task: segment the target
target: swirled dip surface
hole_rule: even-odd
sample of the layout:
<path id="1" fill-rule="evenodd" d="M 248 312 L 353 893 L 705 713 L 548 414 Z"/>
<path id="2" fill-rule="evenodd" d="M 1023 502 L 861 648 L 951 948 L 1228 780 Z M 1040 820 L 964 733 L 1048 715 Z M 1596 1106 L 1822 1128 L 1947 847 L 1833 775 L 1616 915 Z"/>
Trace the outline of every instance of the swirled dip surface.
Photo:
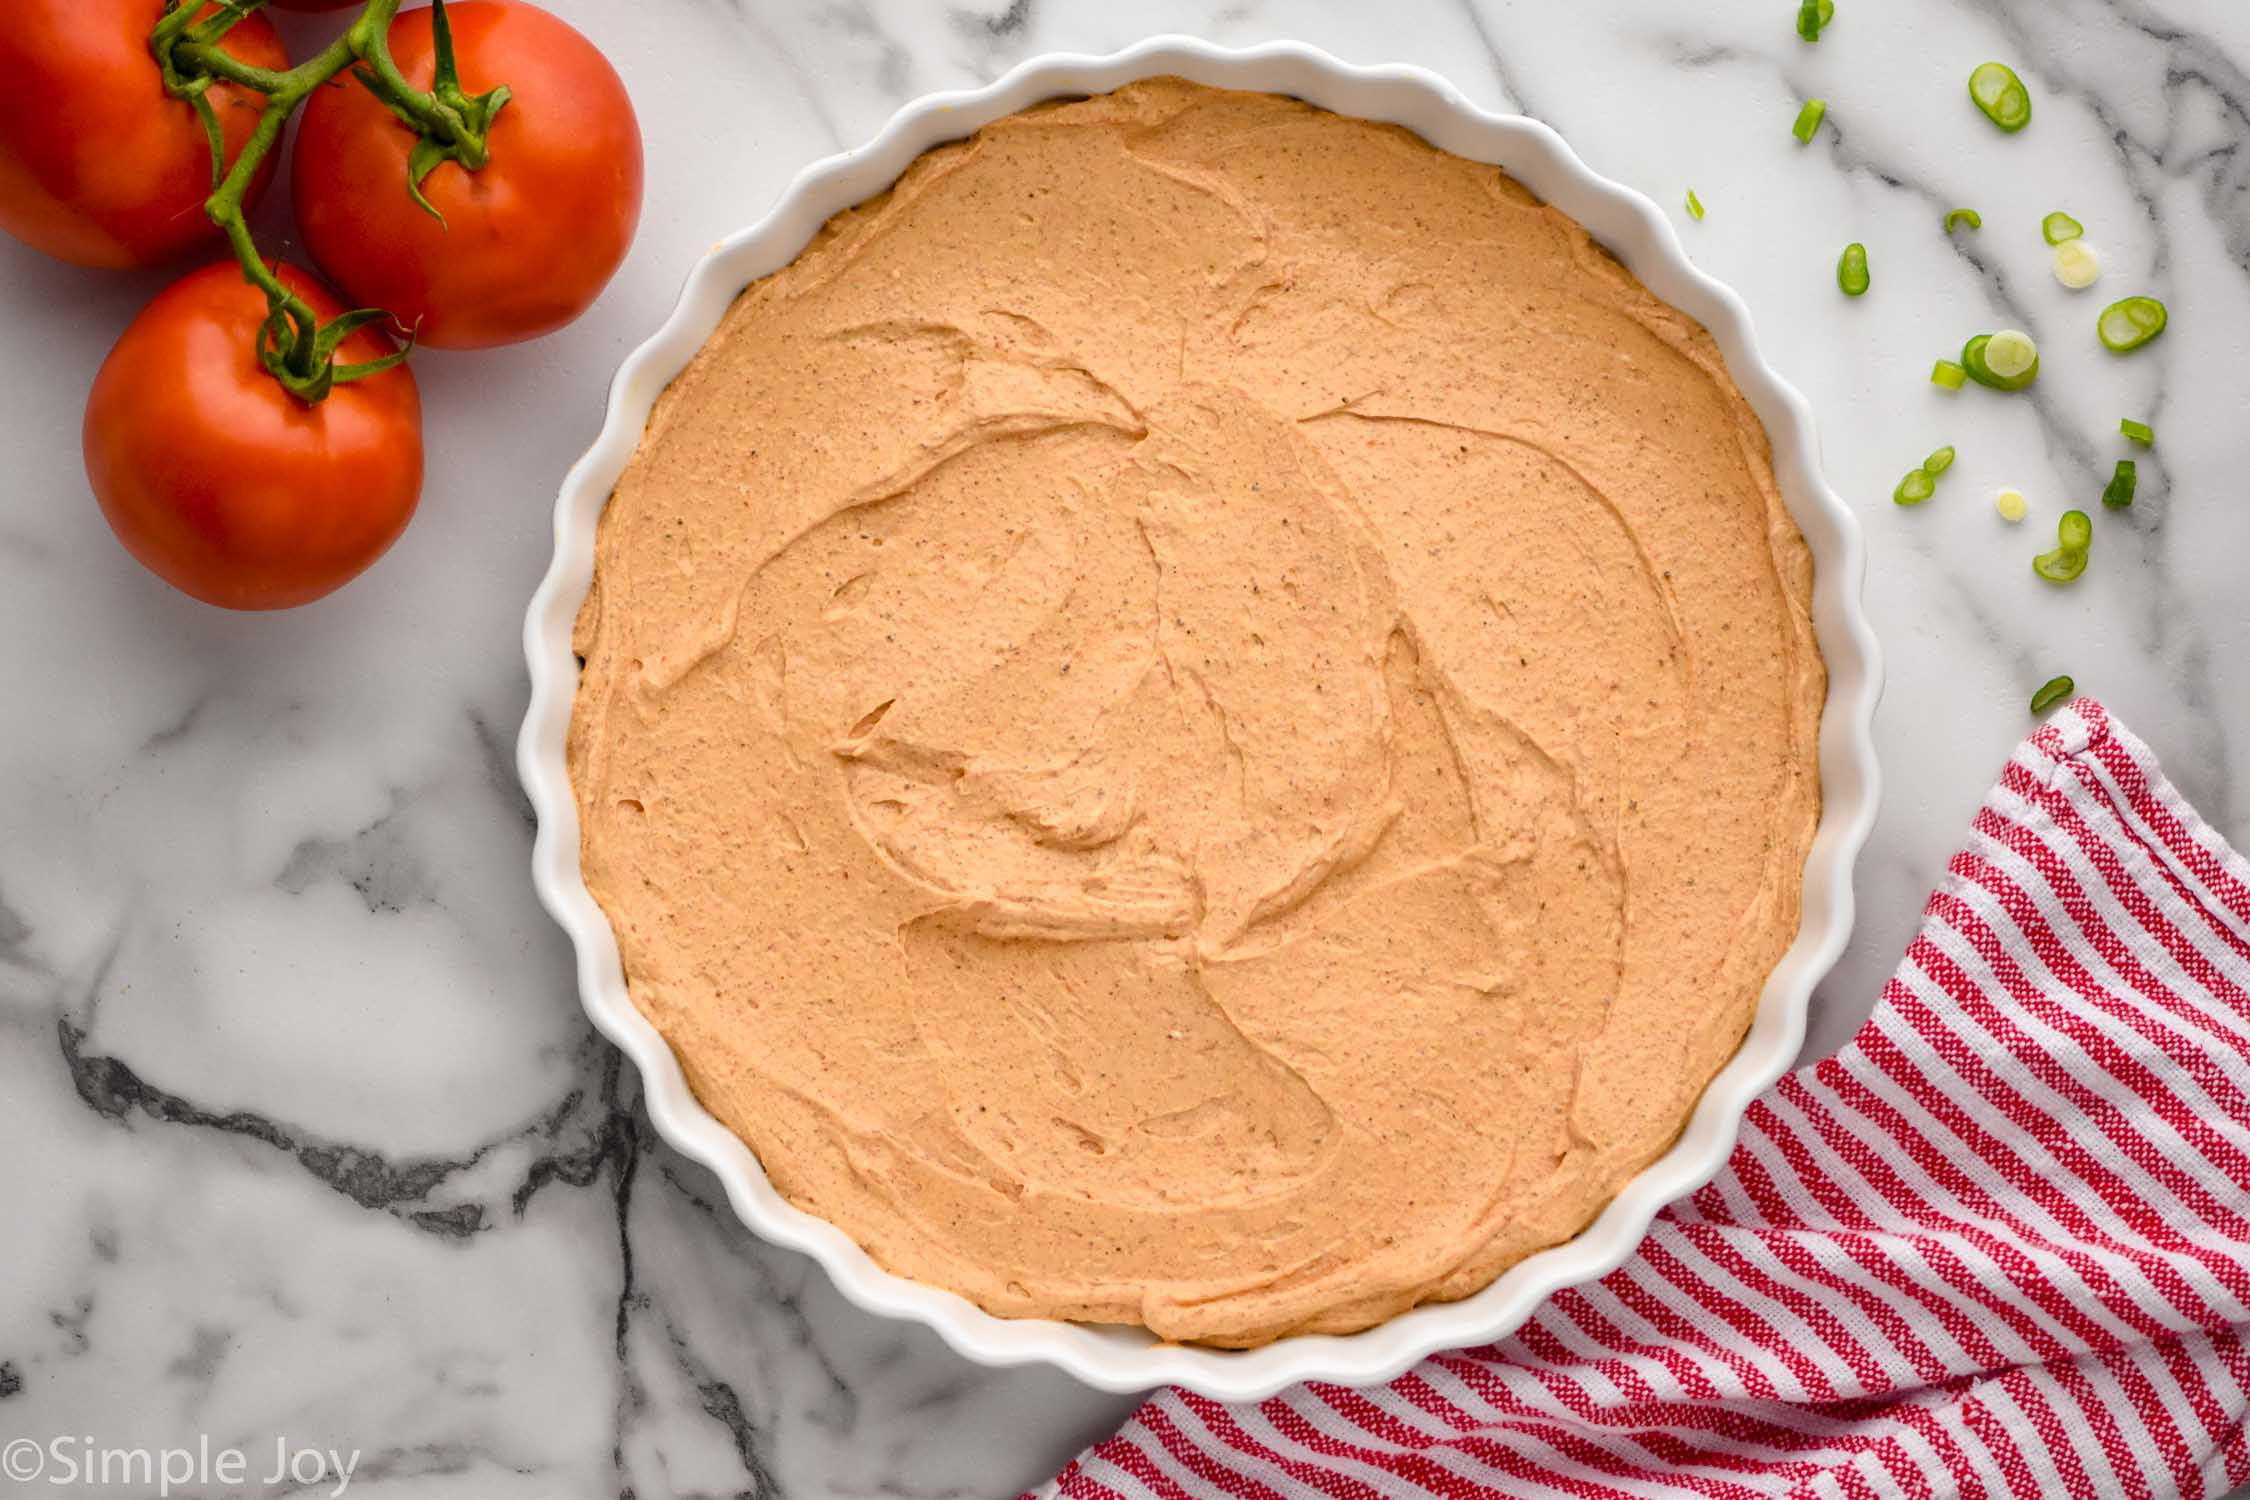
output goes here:
<path id="1" fill-rule="evenodd" d="M 1570 1236 L 1669 1142 L 1742 1035 L 1768 971 L 1795 933 L 1801 863 L 1818 812 L 1814 733 L 1825 677 L 1808 627 L 1809 557 L 1775 493 L 1764 436 L 1705 334 L 1499 171 L 1301 103 L 1162 80 L 1010 118 L 920 159 L 891 193 L 835 219 L 789 268 L 751 287 L 660 405 L 602 520 L 571 745 L 587 882 L 615 925 L 632 997 L 669 1039 L 702 1101 L 753 1147 L 778 1188 L 904 1275 L 960 1291 L 996 1313 L 1142 1323 L 1168 1338 L 1234 1344 L 1367 1325 L 1421 1300 L 1465 1296 L 1527 1253 Z"/>

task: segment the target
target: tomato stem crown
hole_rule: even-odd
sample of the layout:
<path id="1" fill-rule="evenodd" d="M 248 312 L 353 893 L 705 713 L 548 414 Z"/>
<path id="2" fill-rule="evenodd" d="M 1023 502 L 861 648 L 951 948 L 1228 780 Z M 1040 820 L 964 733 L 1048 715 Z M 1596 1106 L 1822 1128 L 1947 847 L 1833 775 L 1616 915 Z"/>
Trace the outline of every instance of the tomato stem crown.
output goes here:
<path id="1" fill-rule="evenodd" d="M 369 0 L 345 32 L 318 54 L 282 72 L 244 63 L 218 46 L 228 31 L 267 0 L 227 0 L 206 17 L 198 0 L 171 0 L 149 39 L 167 91 L 194 106 L 211 141 L 214 187 L 204 212 L 224 233 L 247 280 L 265 294 L 271 311 L 258 336 L 257 355 L 263 367 L 294 396 L 309 404 L 323 400 L 335 384 L 374 375 L 399 363 L 411 350 L 413 330 L 406 330 L 407 346 L 381 359 L 338 366 L 335 351 L 351 332 L 390 315 L 381 309 L 357 309 L 323 325 L 308 303 L 284 284 L 262 257 L 247 225 L 244 204 L 260 168 L 279 143 L 289 118 L 313 92 L 347 70 L 420 137 L 409 158 L 407 190 L 417 203 L 444 222 L 422 192 L 422 182 L 444 161 L 474 172 L 487 162 L 490 123 L 511 95 L 505 84 L 473 97 L 460 86 L 444 0 L 432 0 L 436 69 L 431 91 L 415 89 L 391 57 L 387 36 L 401 0 Z M 260 119 L 231 166 L 225 162 L 223 134 L 207 92 L 221 80 L 266 96 Z"/>

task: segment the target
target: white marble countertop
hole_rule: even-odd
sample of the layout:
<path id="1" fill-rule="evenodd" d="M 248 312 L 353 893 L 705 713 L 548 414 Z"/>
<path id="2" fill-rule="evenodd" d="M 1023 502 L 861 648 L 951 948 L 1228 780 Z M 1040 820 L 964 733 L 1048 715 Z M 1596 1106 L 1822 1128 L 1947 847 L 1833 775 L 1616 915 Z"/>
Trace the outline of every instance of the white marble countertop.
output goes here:
<path id="1" fill-rule="evenodd" d="M 266 1474 L 276 1445 L 362 1451 L 349 1493 L 362 1496 L 997 1495 L 1042 1477 L 1121 1408 L 1044 1373 L 990 1374 L 843 1304 L 808 1262 L 758 1245 L 633 1110 L 634 1089 L 579 1014 L 564 942 L 531 897 L 526 815 L 509 760 L 526 687 L 517 638 L 562 471 L 595 431 L 610 370 L 662 318 L 694 256 L 762 211 L 806 160 L 866 139 L 911 95 L 982 81 L 1040 50 L 1105 50 L 1168 29 L 1235 44 L 1293 36 L 1358 62 L 1411 61 L 1443 72 L 1475 101 L 1547 120 L 1591 163 L 1673 211 L 1698 262 L 1747 296 L 1768 352 L 1818 412 L 1828 471 L 1870 535 L 1868 603 L 1888 657 L 1884 811 L 1861 867 L 1859 938 L 1817 1001 L 1812 1048 L 1831 1050 L 1863 1017 L 2041 681 L 2067 670 L 2151 740 L 2186 793 L 2237 840 L 2250 835 L 2250 423 L 2250 11 L 2231 0 L 1847 0 L 1817 49 L 1792 35 L 1793 0 L 1111 3 L 1106 0 L 549 0 L 608 49 L 636 94 L 651 150 L 647 215 L 631 261 L 594 315 L 554 339 L 490 356 L 419 355 L 433 458 L 421 517 L 371 575 L 324 604 L 281 617 L 225 616 L 161 587 L 114 546 L 89 498 L 74 441 L 87 384 L 113 336 L 163 277 L 101 278 L 0 246 L 0 964 L 0 1438 L 85 1434 L 92 1446 L 239 1445 Z M 2031 396 L 1937 392 L 1926 373 L 1968 333 L 2014 323 L 2048 351 Z M 2012 60 L 2038 100 L 2032 128 L 2004 138 L 1970 111 L 1962 80 L 1985 57 Z M 2070 209 L 2107 253 L 2102 286 L 2074 296 L 2052 281 L 2036 225 L 2046 209 Z M 2129 360 L 2093 344 L 2094 310 L 2141 289 L 2169 302 L 2171 331 Z M 2070 503 L 2096 511 L 2093 565 L 2073 587 L 2043 585 L 2026 566 Z M 2157 427 L 2131 514 L 2103 514 L 2095 500 L 2129 414 Z M 1942 442 L 1961 453 L 1936 502 L 1905 512 L 1888 499 L 1899 474 Z M 1841 245 L 1868 244 L 1875 291 L 1847 302 L 1831 278 Z M 1829 127 L 1805 150 L 1787 132 L 1803 95 L 1827 97 Z M 2031 497 L 2033 520 L 2009 529 L 1988 502 L 2003 483 Z M 1982 211 L 1983 232 L 1948 240 L 1939 223 L 1956 204 Z"/>

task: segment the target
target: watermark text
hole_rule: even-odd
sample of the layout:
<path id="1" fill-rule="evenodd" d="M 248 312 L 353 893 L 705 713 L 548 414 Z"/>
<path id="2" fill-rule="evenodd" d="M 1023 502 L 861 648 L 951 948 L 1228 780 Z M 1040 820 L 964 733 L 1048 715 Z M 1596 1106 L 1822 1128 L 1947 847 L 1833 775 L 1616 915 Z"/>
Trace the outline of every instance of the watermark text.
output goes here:
<path id="1" fill-rule="evenodd" d="M 205 1434 L 191 1447 L 138 1447 L 103 1444 L 89 1435 L 63 1434 L 42 1441 L 20 1436 L 0 1447 L 0 1478 L 16 1486 L 85 1487 L 123 1486 L 167 1500 L 171 1495 L 220 1487 L 307 1490 L 322 1489 L 333 1500 L 346 1494 L 362 1452 L 298 1445 L 278 1436 L 270 1449 L 220 1446 Z"/>

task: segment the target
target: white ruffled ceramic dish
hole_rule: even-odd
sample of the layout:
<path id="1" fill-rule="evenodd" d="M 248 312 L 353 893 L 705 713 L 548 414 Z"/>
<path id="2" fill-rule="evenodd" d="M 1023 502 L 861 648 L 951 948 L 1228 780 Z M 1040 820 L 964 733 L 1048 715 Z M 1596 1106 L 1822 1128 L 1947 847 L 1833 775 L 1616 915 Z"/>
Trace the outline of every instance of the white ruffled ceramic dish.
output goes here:
<path id="1" fill-rule="evenodd" d="M 1869 726 L 1880 686 L 1877 647 L 1860 608 L 1864 543 L 1851 513 L 1821 479 L 1807 403 L 1761 360 L 1743 302 L 1691 265 L 1667 220 L 1645 196 L 1593 174 L 1547 126 L 1477 110 L 1443 79 L 1415 67 L 1352 67 L 1307 46 L 1282 43 L 1233 52 L 1187 38 L 1159 37 L 1110 56 L 1050 55 L 1026 62 L 986 89 L 930 96 L 902 110 L 870 145 L 808 166 L 764 218 L 720 244 L 694 268 L 672 317 L 617 373 L 601 437 L 567 476 L 556 510 L 554 559 L 529 608 L 525 640 L 533 692 L 519 747 L 519 768 L 538 818 L 533 877 L 544 903 L 575 942 L 581 999 L 596 1025 L 639 1066 L 650 1116 L 668 1142 L 715 1173 L 743 1222 L 771 1241 L 811 1254 L 861 1308 L 925 1324 L 966 1357 L 995 1366 L 1045 1361 L 1096 1387 L 1125 1392 L 1173 1382 L 1221 1399 L 1248 1400 L 1311 1377 L 1357 1386 L 1386 1380 L 1429 1353 L 1508 1335 L 1553 1291 L 1600 1277 L 1627 1257 L 1660 1207 L 1705 1183 L 1726 1159 L 1747 1105 L 1790 1065 L 1801 1044 L 1810 992 L 1843 950 L 1853 918 L 1851 869 L 1876 812 L 1877 772 Z M 1500 166 L 1584 225 L 1662 298 L 1703 323 L 1768 432 L 1781 489 L 1816 558 L 1815 627 L 1831 678 L 1820 738 L 1824 816 L 1805 867 L 1800 934 L 1770 978 L 1741 1050 L 1711 1083 L 1677 1144 L 1636 1178 L 1578 1237 L 1518 1264 L 1484 1290 L 1459 1302 L 1425 1305 L 1355 1335 L 1291 1337 L 1252 1351 L 1227 1351 L 1162 1344 L 1141 1330 L 993 1317 L 957 1295 L 888 1274 L 842 1232 L 782 1199 L 745 1145 L 698 1104 L 667 1044 L 629 999 L 612 930 L 581 879 L 579 826 L 564 757 L 577 673 L 571 625 L 590 584 L 597 517 L 638 443 L 655 399 L 700 348 L 744 286 L 790 262 L 831 215 L 883 191 L 919 153 L 1044 99 L 1100 92 L 1163 73 L 1222 87 L 1287 93 L 1340 113 L 1404 125 L 1447 152 Z"/>

